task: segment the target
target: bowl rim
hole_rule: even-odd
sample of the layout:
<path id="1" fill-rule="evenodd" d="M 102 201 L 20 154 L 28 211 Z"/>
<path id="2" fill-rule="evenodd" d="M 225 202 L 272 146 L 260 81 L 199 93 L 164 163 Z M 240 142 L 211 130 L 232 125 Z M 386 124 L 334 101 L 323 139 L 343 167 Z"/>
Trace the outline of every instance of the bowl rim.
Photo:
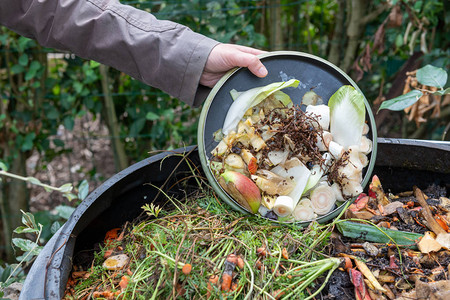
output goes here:
<path id="1" fill-rule="evenodd" d="M 220 198 L 233 208 L 233 209 L 246 214 L 251 214 L 241 206 L 231 197 L 225 191 L 216 180 L 209 166 L 208 159 L 205 153 L 205 148 L 204 139 L 206 119 L 212 103 L 217 93 L 227 80 L 235 74 L 239 69 L 245 69 L 245 67 L 237 67 L 227 72 L 215 85 L 210 92 L 203 104 L 199 120 L 197 133 L 198 149 L 201 164 L 208 181 Z M 371 155 L 361 187 L 365 188 L 370 179 L 375 165 L 377 150 L 377 133 L 375 119 L 368 101 L 354 80 L 337 66 L 326 60 L 317 56 L 308 53 L 296 51 L 272 51 L 257 56 L 263 61 L 265 58 L 277 56 L 296 56 L 316 60 L 335 70 L 342 76 L 358 91 L 363 95 L 366 112 L 369 118 L 368 121 L 372 135 L 372 143 L 373 143 Z M 335 208 L 326 214 L 316 218 L 314 220 L 320 223 L 325 223 L 337 217 L 348 202 L 352 202 L 358 197 L 353 197 Z M 293 224 L 301 226 L 306 226 L 313 221 L 282 222 L 273 220 L 275 222 L 282 224 Z M 265 218 L 258 214 L 254 214 L 260 217 Z"/>

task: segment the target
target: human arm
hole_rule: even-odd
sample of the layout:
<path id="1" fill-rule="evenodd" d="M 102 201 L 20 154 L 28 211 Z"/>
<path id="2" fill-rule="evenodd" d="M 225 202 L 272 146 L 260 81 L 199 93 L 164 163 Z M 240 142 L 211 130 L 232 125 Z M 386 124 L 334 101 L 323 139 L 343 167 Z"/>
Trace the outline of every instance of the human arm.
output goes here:
<path id="1" fill-rule="evenodd" d="M 144 11 L 110 0 L 1 0 L 0 5 L 0 23 L 24 36 L 35 39 L 42 45 L 62 50 L 68 50 L 83 58 L 94 60 L 117 69 L 147 84 L 160 89 L 181 100 L 191 105 L 197 105 L 201 103 L 201 95 L 197 95 L 197 90 L 202 73 L 211 50 L 216 46 L 218 42 L 194 32 L 188 28 L 174 22 L 157 20 L 154 16 Z"/>
<path id="2" fill-rule="evenodd" d="M 83 58 L 94 60 L 115 68 L 147 84 L 158 88 L 191 105 L 200 105 L 210 90 L 204 87 L 211 87 L 229 70 L 235 67 L 247 67 L 257 76 L 264 77 L 268 72 L 256 56 L 263 51 L 238 45 L 222 44 L 192 31 L 188 28 L 174 22 L 158 20 L 151 14 L 120 3 L 115 0 L 3 0 L 0 3 L 0 23 L 22 35 L 35 39 L 44 46 L 70 51 Z"/>

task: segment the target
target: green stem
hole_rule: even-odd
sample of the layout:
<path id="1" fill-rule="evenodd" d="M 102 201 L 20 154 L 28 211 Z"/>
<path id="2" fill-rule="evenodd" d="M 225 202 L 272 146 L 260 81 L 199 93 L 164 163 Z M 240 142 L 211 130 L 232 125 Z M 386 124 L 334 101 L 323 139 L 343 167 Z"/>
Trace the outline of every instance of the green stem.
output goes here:
<path id="1" fill-rule="evenodd" d="M 154 253 L 170 261 L 174 264 L 176 263 L 175 259 L 174 259 L 171 257 L 158 251 L 151 251 L 148 253 Z M 182 269 L 185 264 L 181 262 L 178 261 L 178 267 Z"/>
<path id="2" fill-rule="evenodd" d="M 274 277 L 277 271 L 280 264 L 281 259 L 282 255 L 282 251 L 280 246 L 277 244 L 276 244 L 278 248 L 279 252 L 277 261 L 276 266 L 274 270 L 271 275 L 271 276 L 262 289 L 264 291 L 267 287 Z M 261 292 L 260 293 L 261 295 Z"/>
<path id="3" fill-rule="evenodd" d="M 253 291 L 254 285 L 254 274 L 251 267 L 246 259 L 244 262 L 249 271 L 251 276 L 250 285 L 249 291 L 245 297 L 244 300 L 250 299 Z"/>
<path id="4" fill-rule="evenodd" d="M 60 188 L 54 187 L 31 179 L 30 177 L 26 177 L 10 173 L 3 170 L 0 170 L 0 175 L 3 175 L 12 178 L 20 180 L 31 183 L 35 185 L 43 187 L 43 188 L 55 191 L 60 191 Z"/>
<path id="5" fill-rule="evenodd" d="M 151 298 L 151 300 L 157 299 L 156 298 L 156 297 L 158 293 L 158 288 L 162 281 L 164 277 L 165 273 L 164 274 L 165 269 L 165 265 L 163 268 L 163 270 L 160 275 L 159 279 L 155 288 L 155 290 Z M 134 300 L 134 297 L 133 298 Z"/>

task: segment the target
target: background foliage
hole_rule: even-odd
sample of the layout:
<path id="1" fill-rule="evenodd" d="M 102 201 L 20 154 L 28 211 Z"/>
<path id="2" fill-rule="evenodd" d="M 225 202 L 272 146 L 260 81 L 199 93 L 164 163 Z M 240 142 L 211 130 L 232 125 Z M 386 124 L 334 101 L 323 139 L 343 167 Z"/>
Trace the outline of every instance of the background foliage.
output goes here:
<path id="1" fill-rule="evenodd" d="M 267 50 L 291 50 L 311 53 L 330 60 L 355 78 L 376 112 L 383 100 L 402 95 L 407 73 L 429 64 L 448 70 L 450 53 L 447 29 L 450 21 L 448 1 L 392 0 L 336 0 L 301 1 L 271 0 L 248 1 L 240 0 L 209 0 L 127 1 L 122 2 L 153 13 L 159 18 L 172 20 L 222 42 L 237 43 Z M 72 151 L 58 135 L 61 130 L 73 130 L 77 119 L 87 116 L 106 125 L 109 131 L 109 136 L 100 136 L 95 132 L 88 133 L 90 139 L 109 139 L 114 153 L 116 172 L 149 155 L 149 151 L 175 148 L 196 143 L 197 120 L 201 109 L 192 108 L 158 90 L 145 85 L 124 74 L 92 61 L 85 61 L 71 54 L 41 47 L 34 41 L 17 35 L 4 27 L 0 27 L 0 158 L 8 167 L 10 172 L 26 176 L 26 162 L 32 153 L 38 153 L 40 159 L 35 169 L 44 170 L 49 162 Z M 449 108 L 448 104 L 435 116 L 424 114 L 425 122 L 415 122 L 402 111 L 396 112 L 384 110 L 377 114 L 379 136 L 434 139 L 447 139 Z M 0 184 L 1 224 L 2 232 L 0 245 L 6 245 L 2 250 L 2 258 L 11 262 L 15 257 L 10 244 L 12 232 L 21 222 L 20 209 L 29 210 L 29 197 L 25 182 L 4 179 Z M 93 179 L 96 175 L 94 170 L 88 174 Z"/>

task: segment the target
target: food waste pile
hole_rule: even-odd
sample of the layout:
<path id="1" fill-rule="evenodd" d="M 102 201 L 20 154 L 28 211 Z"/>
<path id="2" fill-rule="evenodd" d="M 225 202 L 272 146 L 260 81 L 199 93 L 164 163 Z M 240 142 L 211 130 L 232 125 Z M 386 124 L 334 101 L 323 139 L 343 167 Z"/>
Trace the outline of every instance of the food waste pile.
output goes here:
<path id="1" fill-rule="evenodd" d="M 277 82 L 243 92 L 231 91 L 231 96 L 234 100 L 227 113 L 223 126 L 214 135 L 217 145 L 211 152 L 209 166 L 217 181 L 230 198 L 248 212 L 285 223 L 293 222 L 310 221 L 326 215 L 349 199 L 362 193 L 363 172 L 368 168 L 372 146 L 370 138 L 370 128 L 365 120 L 366 114 L 364 96 L 352 86 L 345 85 L 340 88 L 328 99 L 323 99 L 312 90 L 306 93 L 300 101 L 293 102 L 289 95 L 281 90 L 296 88 L 300 81 L 292 79 L 286 82 Z"/>
<path id="2" fill-rule="evenodd" d="M 191 194 L 182 199 L 170 199 L 170 205 L 163 208 L 150 204 L 143 207 L 145 215 L 119 228 L 111 228 L 92 250 L 74 255 L 73 269 L 67 283 L 64 299 L 337 299 L 450 299 L 449 270 L 450 266 L 449 235 L 450 201 L 446 189 L 435 185 L 421 191 L 417 186 L 396 195 L 386 192 L 376 174 L 366 190 L 331 223 L 322 225 L 313 221 L 305 229 L 292 224 L 280 224 L 258 216 L 235 212 L 218 199 L 210 187 L 202 184 Z"/>

